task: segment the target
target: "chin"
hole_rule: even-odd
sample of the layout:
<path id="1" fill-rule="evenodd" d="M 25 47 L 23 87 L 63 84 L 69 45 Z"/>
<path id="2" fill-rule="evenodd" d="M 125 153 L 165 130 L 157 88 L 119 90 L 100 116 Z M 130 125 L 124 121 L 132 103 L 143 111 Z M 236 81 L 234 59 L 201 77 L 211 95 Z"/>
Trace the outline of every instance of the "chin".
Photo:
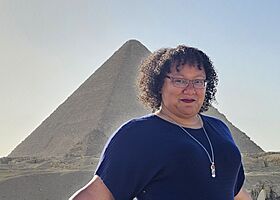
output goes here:
<path id="1" fill-rule="evenodd" d="M 199 111 L 199 110 L 192 108 L 186 108 L 179 111 L 179 112 L 185 115 L 196 115 Z"/>
<path id="2" fill-rule="evenodd" d="M 196 116 L 198 113 L 199 112 L 182 112 L 180 113 L 182 117 L 186 117 L 187 118 Z"/>

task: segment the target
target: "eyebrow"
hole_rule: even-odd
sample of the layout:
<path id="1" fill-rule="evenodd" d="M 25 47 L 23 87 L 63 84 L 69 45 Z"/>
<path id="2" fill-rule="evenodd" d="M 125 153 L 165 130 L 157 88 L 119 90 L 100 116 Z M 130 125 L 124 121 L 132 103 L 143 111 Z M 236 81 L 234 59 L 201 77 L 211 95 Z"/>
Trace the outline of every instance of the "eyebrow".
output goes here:
<path id="1" fill-rule="evenodd" d="M 175 78 L 180 78 L 189 80 L 186 78 L 182 75 L 177 75 L 169 74 Z M 199 77 L 206 79 L 206 76 L 202 75 L 196 75 L 198 76 L 194 76 L 194 78 L 201 78 Z"/>

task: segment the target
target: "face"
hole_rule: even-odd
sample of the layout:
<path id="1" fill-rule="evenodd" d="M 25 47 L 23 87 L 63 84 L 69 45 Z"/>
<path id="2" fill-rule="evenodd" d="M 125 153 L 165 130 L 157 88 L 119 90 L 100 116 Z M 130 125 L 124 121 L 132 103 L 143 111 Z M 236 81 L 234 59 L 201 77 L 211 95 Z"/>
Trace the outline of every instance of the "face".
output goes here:
<path id="1" fill-rule="evenodd" d="M 162 95 L 162 104 L 161 109 L 170 115 L 177 118 L 185 119 L 189 119 L 196 116 L 203 104 L 205 96 L 206 87 L 198 89 L 194 88 L 193 84 L 189 83 L 188 87 L 183 88 L 179 88 L 174 86 L 170 78 L 165 78 L 163 86 L 161 91 Z M 199 69 L 197 67 L 186 64 L 180 67 L 178 72 L 173 64 L 171 68 L 171 72 L 166 75 L 176 78 L 181 78 L 189 80 L 202 79 L 206 79 L 205 71 L 203 68 Z"/>

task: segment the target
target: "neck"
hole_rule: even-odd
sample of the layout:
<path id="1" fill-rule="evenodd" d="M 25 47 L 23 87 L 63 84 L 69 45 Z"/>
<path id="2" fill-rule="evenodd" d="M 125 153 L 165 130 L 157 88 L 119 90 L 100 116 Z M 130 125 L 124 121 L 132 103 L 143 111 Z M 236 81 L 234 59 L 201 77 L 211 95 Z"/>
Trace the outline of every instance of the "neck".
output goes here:
<path id="1" fill-rule="evenodd" d="M 181 126 L 191 128 L 201 128 L 203 126 L 202 122 L 197 114 L 194 116 L 182 118 L 183 117 L 179 117 L 163 109 L 160 109 L 159 111 L 155 113 L 156 115 L 165 120 L 170 122 L 175 123 Z"/>

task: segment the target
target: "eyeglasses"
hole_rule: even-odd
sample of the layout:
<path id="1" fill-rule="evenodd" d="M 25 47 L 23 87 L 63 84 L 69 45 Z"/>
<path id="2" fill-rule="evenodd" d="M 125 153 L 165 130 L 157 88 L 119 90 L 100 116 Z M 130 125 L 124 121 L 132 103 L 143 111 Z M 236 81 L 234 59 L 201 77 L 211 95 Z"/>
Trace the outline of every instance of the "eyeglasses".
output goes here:
<path id="1" fill-rule="evenodd" d="M 199 79 L 189 80 L 181 78 L 177 78 L 166 75 L 168 76 L 165 77 L 169 78 L 174 86 L 180 88 L 185 88 L 189 86 L 189 83 L 191 83 L 195 89 L 201 89 L 205 88 L 206 84 L 207 84 L 207 80 L 203 79 Z"/>

